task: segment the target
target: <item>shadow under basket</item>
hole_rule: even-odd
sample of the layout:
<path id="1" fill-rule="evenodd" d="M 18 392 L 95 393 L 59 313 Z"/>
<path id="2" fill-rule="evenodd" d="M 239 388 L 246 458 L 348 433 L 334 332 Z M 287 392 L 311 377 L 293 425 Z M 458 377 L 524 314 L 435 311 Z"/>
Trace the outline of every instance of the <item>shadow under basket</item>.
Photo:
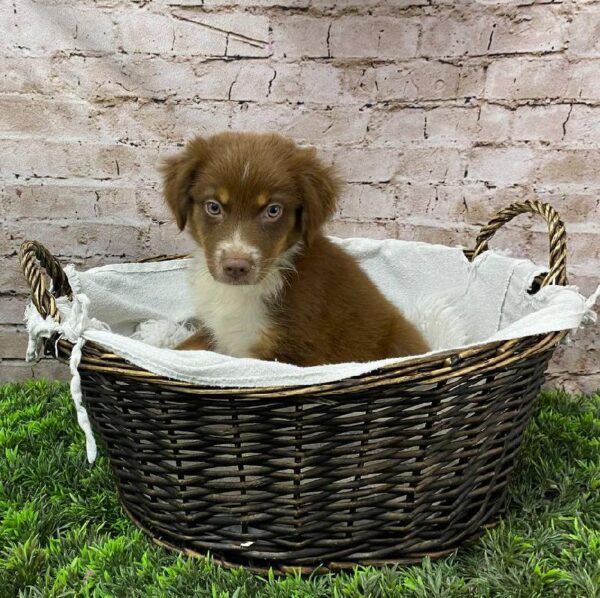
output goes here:
<path id="1" fill-rule="evenodd" d="M 159 544 L 195 555 L 211 554 L 224 565 L 244 565 L 255 571 L 338 570 L 361 564 L 410 563 L 447 554 L 497 520 L 504 504 L 510 475 L 552 352 L 566 333 L 556 333 L 503 341 L 388 366 L 358 377 L 316 386 L 265 388 L 211 388 L 165 378 L 138 367 L 92 343 L 84 344 L 80 368 L 85 408 L 109 458 L 122 504 L 131 520 Z M 518 214 L 529 212 L 544 216 L 550 232 L 550 268 L 537 285 L 566 284 L 565 229 L 553 207 L 538 201 L 509 205 L 481 230 L 474 250 L 465 252 L 470 260 L 487 249 L 487 242 L 497 229 Z M 42 316 L 60 317 L 54 297 L 72 293 L 60 263 L 38 242 L 25 242 L 20 250 L 23 269 L 32 290 L 32 300 Z M 60 360 L 69 360 L 72 344 L 62 338 L 56 344 Z M 48 340 L 46 349 L 54 356 L 56 338 Z M 53 282 L 51 294 L 42 267 Z"/>

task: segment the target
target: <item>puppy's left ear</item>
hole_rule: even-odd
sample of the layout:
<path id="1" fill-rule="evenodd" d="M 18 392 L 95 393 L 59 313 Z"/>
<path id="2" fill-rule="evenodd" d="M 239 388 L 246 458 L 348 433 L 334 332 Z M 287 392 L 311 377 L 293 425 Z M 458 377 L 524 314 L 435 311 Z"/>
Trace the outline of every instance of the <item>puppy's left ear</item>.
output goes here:
<path id="1" fill-rule="evenodd" d="M 182 152 L 165 160 L 160 168 L 163 178 L 163 189 L 166 202 L 175 216 L 179 229 L 183 230 L 186 224 L 191 204 L 189 192 L 199 171 L 208 158 L 208 141 L 201 137 L 197 137 L 188 143 Z"/>
<path id="2" fill-rule="evenodd" d="M 314 148 L 299 150 L 294 168 L 302 201 L 302 230 L 305 242 L 309 243 L 328 220 L 332 217 L 335 212 L 341 187 L 341 181 L 332 167 L 325 166 L 316 156 L 316 152 Z"/>

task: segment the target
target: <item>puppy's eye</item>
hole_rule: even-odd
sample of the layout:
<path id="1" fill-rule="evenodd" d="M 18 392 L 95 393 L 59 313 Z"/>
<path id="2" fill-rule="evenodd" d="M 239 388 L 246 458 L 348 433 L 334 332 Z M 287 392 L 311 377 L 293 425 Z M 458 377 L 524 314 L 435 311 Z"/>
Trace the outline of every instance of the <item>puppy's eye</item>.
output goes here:
<path id="1" fill-rule="evenodd" d="M 205 204 L 205 209 L 207 213 L 211 216 L 219 216 L 222 212 L 222 208 L 220 203 L 214 200 L 208 200 Z"/>
<path id="2" fill-rule="evenodd" d="M 274 220 L 278 219 L 281 215 L 283 211 L 283 207 L 279 204 L 274 203 L 269 205 L 265 208 L 264 213 L 265 217 L 270 220 Z"/>

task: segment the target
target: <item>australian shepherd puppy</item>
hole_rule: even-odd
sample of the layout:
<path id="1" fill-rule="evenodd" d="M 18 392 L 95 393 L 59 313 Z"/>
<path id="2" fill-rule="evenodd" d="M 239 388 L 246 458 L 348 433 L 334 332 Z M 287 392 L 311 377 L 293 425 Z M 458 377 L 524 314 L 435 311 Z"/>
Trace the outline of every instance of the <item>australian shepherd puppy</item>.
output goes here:
<path id="1" fill-rule="evenodd" d="M 353 258 L 323 235 L 323 227 L 336 210 L 340 183 L 334 172 L 317 158 L 314 149 L 304 149 L 278 134 L 227 133 L 191 140 L 181 153 L 166 160 L 163 169 L 165 197 L 181 231 L 187 227 L 198 246 L 192 280 L 195 309 L 201 328 L 199 332 L 181 344 L 178 348 L 192 350 L 207 349 L 233 356 L 273 360 L 304 366 L 355 361 L 366 361 L 425 353 L 428 348 L 421 334 L 383 295 Z"/>

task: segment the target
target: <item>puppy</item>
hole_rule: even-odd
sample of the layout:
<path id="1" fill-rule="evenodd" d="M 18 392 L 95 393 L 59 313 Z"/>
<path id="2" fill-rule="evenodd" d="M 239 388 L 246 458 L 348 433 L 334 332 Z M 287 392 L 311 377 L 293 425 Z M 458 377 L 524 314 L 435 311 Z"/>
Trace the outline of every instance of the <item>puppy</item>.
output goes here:
<path id="1" fill-rule="evenodd" d="M 233 356 L 275 360 L 301 366 L 356 361 L 366 361 L 425 353 L 429 349 L 417 329 L 386 299 L 352 257 L 325 237 L 322 228 L 335 211 L 341 183 L 332 171 L 319 161 L 313 149 L 303 149 L 277 134 L 249 134 L 228 132 L 205 138 L 198 137 L 191 141 L 180 154 L 166 160 L 162 168 L 165 198 L 175 217 L 180 230 L 187 227 L 198 245 L 192 279 L 193 294 L 201 331 L 181 344 L 178 349 L 208 349 Z"/>

